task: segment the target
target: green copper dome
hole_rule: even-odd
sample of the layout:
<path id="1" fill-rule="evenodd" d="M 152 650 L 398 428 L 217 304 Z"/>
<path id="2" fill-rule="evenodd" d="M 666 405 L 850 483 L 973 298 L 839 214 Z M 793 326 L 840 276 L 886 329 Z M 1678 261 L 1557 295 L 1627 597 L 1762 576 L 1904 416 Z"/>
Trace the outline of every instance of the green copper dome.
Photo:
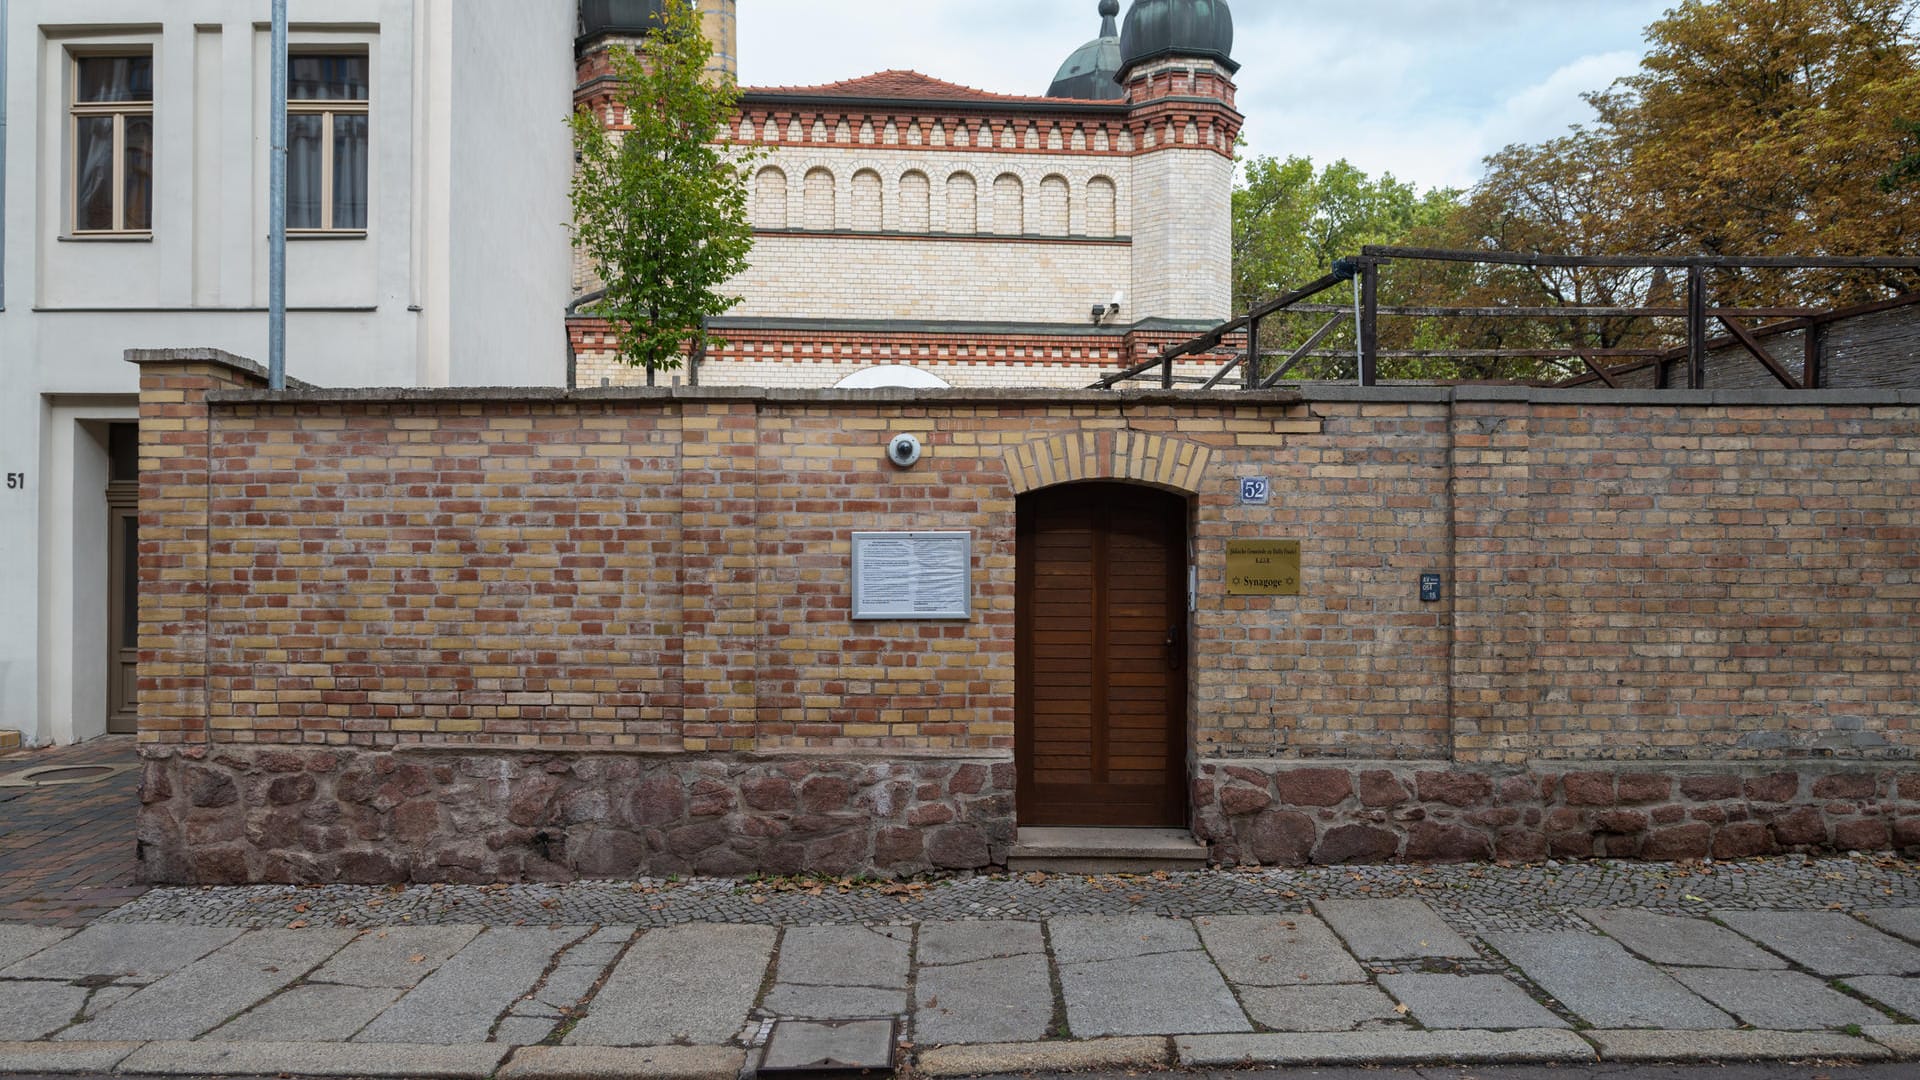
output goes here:
<path id="1" fill-rule="evenodd" d="M 664 0 L 580 0 L 579 34 L 580 38 L 591 38 L 606 34 L 643 35 L 658 26 L 658 19 L 664 10 Z"/>
<path id="2" fill-rule="evenodd" d="M 1126 90 L 1116 79 L 1121 66 L 1120 36 L 1115 20 L 1120 10 L 1119 0 L 1101 0 L 1099 11 L 1103 19 L 1100 36 L 1077 49 L 1060 68 L 1046 97 L 1085 100 L 1117 100 L 1126 97 Z"/>
<path id="3" fill-rule="evenodd" d="M 1232 16 L 1226 0 L 1136 0 L 1127 14 L 1121 35 L 1121 77 L 1141 63 L 1166 57 L 1213 59 L 1222 64 L 1230 73 L 1240 66 L 1231 59 L 1234 34 Z"/>

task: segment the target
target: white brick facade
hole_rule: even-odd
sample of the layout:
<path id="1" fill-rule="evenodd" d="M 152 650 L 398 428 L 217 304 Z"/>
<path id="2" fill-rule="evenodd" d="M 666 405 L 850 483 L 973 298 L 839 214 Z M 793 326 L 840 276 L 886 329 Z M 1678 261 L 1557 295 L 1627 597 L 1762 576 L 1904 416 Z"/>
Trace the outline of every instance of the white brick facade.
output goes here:
<path id="1" fill-rule="evenodd" d="M 751 318 L 1007 322 L 1091 325 L 1090 308 L 1132 288 L 1131 246 L 1119 242 L 1013 240 L 775 234 L 758 237 L 751 268 L 728 286 L 746 299 L 728 315 Z"/>

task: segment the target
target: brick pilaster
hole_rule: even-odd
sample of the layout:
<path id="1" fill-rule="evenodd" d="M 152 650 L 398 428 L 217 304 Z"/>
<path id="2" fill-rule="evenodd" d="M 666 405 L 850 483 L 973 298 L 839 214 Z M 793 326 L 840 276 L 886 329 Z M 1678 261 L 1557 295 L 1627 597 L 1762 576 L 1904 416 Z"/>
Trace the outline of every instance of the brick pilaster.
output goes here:
<path id="1" fill-rule="evenodd" d="M 1510 402 L 1457 402 L 1452 418 L 1452 441 L 1455 633 L 1452 654 L 1455 757 L 1462 762 L 1519 763 L 1535 753 L 1531 695 L 1534 643 L 1534 613 L 1530 597 L 1537 542 L 1529 508 L 1530 468 L 1529 406 Z"/>
<path id="2" fill-rule="evenodd" d="M 684 628 L 684 747 L 691 751 L 751 750 L 755 742 L 757 713 L 756 658 L 759 630 L 757 603 L 757 407 L 752 401 L 691 403 L 683 413 L 682 482 L 682 624 Z"/>
<path id="3" fill-rule="evenodd" d="M 140 366 L 140 517 L 138 631 L 139 741 L 144 744 L 192 744 L 208 739 L 208 618 L 209 490 L 213 432 L 205 396 L 215 390 L 265 388 L 265 372 L 250 362 L 214 349 L 128 350 L 127 360 Z"/>

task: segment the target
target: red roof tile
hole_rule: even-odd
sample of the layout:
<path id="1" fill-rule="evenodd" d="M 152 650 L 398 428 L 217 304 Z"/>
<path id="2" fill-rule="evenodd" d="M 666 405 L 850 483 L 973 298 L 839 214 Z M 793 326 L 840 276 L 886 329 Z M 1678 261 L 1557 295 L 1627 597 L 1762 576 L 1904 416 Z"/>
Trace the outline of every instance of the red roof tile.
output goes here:
<path id="1" fill-rule="evenodd" d="M 910 70 L 888 70 L 859 78 L 813 86 L 759 86 L 742 88 L 742 94 L 834 97 L 989 104 L 1012 102 L 1051 102 L 1064 105 L 1075 103 L 1043 97 L 998 94 L 941 80 Z"/>

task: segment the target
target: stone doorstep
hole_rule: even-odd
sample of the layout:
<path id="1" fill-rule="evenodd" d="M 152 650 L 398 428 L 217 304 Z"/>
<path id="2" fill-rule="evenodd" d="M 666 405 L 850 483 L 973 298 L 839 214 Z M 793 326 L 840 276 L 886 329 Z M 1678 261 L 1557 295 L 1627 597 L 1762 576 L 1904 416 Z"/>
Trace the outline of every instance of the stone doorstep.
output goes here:
<path id="1" fill-rule="evenodd" d="M 1008 869 L 1017 873 L 1034 871 L 1083 874 L 1205 870 L 1210 850 L 1184 829 L 1140 829 L 1021 827 L 1008 856 Z"/>

